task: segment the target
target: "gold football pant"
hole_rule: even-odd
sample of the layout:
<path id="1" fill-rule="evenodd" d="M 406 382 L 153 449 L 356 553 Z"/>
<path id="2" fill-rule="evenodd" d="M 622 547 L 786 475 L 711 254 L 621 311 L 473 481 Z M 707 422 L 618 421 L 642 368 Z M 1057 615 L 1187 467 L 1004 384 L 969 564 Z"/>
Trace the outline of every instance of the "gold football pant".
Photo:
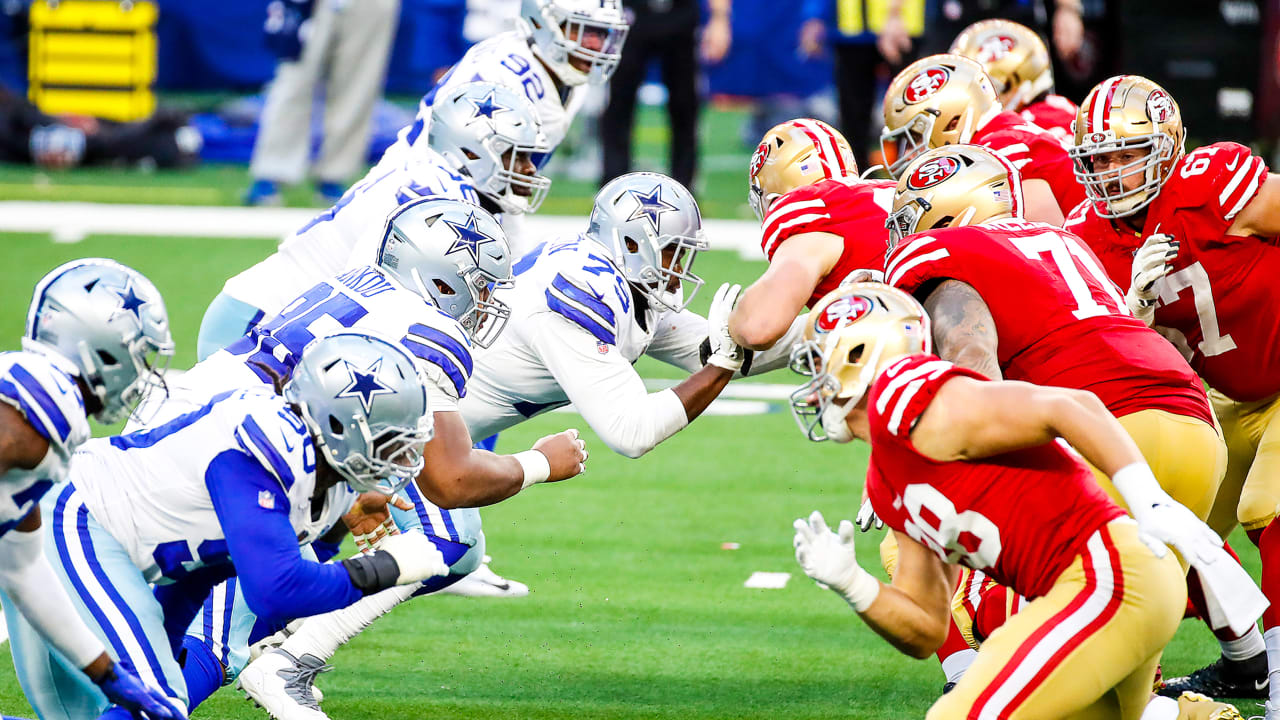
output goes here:
<path id="1" fill-rule="evenodd" d="M 1161 651 L 1174 634 L 1183 614 L 1186 597 L 1182 573 L 1172 552 L 1159 559 L 1138 537 L 1136 524 L 1124 517 L 1092 534 L 1085 549 L 1057 579 L 1047 594 L 1029 602 L 984 642 L 972 666 L 951 692 L 941 697 L 928 712 L 926 720 L 1009 719 L 1138 720 L 1149 701 L 1154 673 Z"/>
<path id="2" fill-rule="evenodd" d="M 1280 514 L 1280 396 L 1253 402 L 1236 402 L 1211 389 L 1209 397 L 1222 428 L 1228 451 L 1227 470 L 1207 523 L 1224 538 L 1239 522 L 1248 532 L 1265 527 Z"/>

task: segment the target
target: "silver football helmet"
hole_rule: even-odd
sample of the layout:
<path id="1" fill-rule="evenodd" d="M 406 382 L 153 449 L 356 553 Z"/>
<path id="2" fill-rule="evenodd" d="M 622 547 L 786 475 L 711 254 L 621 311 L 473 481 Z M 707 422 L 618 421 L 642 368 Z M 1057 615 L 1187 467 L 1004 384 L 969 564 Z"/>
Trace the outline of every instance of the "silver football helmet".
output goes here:
<path id="1" fill-rule="evenodd" d="M 708 248 L 697 203 L 691 193 L 674 179 L 657 173 L 637 172 L 619 176 L 605 185 L 596 196 L 586 235 L 608 249 L 628 281 L 657 306 L 678 312 L 686 307 L 704 281 L 691 272 L 697 253 Z"/>
<path id="2" fill-rule="evenodd" d="M 520 23 L 522 31 L 530 38 L 532 50 L 565 85 L 576 86 L 589 82 L 594 85 L 603 85 L 611 76 L 619 61 L 629 26 L 623 15 L 618 0 L 522 0 Z M 574 60 L 585 65 L 586 69 L 575 67 Z"/>
<path id="3" fill-rule="evenodd" d="M 433 416 L 428 412 L 426 389 L 412 356 L 399 345 L 364 332 L 345 331 L 318 338 L 306 347 L 282 392 L 287 401 L 297 406 L 321 456 L 358 492 L 376 491 L 393 495 L 416 477 L 424 466 L 423 448 L 434 436 Z"/>
<path id="4" fill-rule="evenodd" d="M 28 351 L 57 354 L 73 363 L 102 408 L 92 416 L 106 425 L 123 419 L 153 387 L 164 387 L 163 375 L 174 352 L 166 309 L 157 288 L 141 273 L 111 260 L 94 258 L 72 261 L 52 270 L 37 283 L 29 309 L 22 346 Z"/>
<path id="5" fill-rule="evenodd" d="M 491 199 L 507 213 L 535 212 L 544 200 L 551 184 L 551 179 L 538 174 L 529 155 L 550 152 L 549 142 L 541 130 L 535 108 L 527 98 L 509 88 L 488 82 L 474 82 L 458 86 L 434 101 L 428 140 L 430 147 L 448 160 L 456 169 L 469 175 L 478 191 Z M 520 171 L 533 166 L 532 174 Z"/>
<path id="6" fill-rule="evenodd" d="M 462 201 L 436 198 L 418 198 L 397 208 L 388 218 L 377 255 L 377 264 L 403 285 L 431 302 L 458 321 L 478 346 L 487 347 L 498 337 L 510 316 L 510 307 L 493 296 L 493 291 L 512 284 L 511 253 L 506 236 L 495 218 L 483 209 Z"/>

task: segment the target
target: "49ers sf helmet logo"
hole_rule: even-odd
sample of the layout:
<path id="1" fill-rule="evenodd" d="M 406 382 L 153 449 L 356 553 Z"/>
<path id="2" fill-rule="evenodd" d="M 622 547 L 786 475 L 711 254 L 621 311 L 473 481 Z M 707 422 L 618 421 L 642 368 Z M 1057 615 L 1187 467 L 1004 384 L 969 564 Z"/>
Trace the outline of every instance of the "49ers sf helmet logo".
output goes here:
<path id="1" fill-rule="evenodd" d="M 857 321 L 871 313 L 875 306 L 873 301 L 865 296 L 853 295 L 848 297 L 840 298 L 832 302 L 825 307 L 815 322 L 815 329 L 820 332 L 829 333 L 842 324 L 847 324 Z"/>
<path id="2" fill-rule="evenodd" d="M 1148 97 L 1146 103 L 1146 110 L 1149 117 L 1155 123 L 1163 123 L 1170 119 L 1174 114 L 1174 105 L 1171 97 L 1161 90 L 1155 90 Z"/>
<path id="3" fill-rule="evenodd" d="M 977 57 L 978 62 L 985 64 L 1002 58 L 1010 52 L 1016 45 L 1015 39 L 1006 35 L 996 35 L 984 39 L 978 50 Z"/>
<path id="4" fill-rule="evenodd" d="M 769 155 L 770 151 L 770 147 L 767 141 L 759 144 L 751 159 L 749 167 L 749 174 L 751 178 L 755 178 L 759 174 Z"/>
<path id="5" fill-rule="evenodd" d="M 936 185 L 954 175 L 960 169 L 960 163 L 956 158 L 948 156 L 941 156 L 922 164 L 912 172 L 907 181 L 907 187 L 912 190 L 921 190 Z"/>
<path id="6" fill-rule="evenodd" d="M 909 104 L 915 104 L 923 101 L 932 95 L 945 85 L 949 78 L 950 71 L 942 66 L 932 66 L 923 70 L 909 81 L 903 93 L 903 100 Z"/>

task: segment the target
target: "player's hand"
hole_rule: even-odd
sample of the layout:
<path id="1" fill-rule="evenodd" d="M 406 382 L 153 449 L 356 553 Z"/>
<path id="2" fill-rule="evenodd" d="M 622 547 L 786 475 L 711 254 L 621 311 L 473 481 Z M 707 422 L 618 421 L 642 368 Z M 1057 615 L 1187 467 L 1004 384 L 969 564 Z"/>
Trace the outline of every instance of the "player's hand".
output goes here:
<path id="1" fill-rule="evenodd" d="M 797 561 L 809 577 L 841 595 L 859 612 L 864 612 L 872 603 L 879 592 L 879 582 L 859 566 L 856 559 L 854 525 L 847 520 L 841 521 L 837 532 L 832 532 L 820 511 L 814 511 L 807 520 L 797 518 L 792 525 L 796 532 L 793 541 Z"/>
<path id="2" fill-rule="evenodd" d="M 860 268 L 852 271 L 840 282 L 840 286 L 863 282 L 878 282 L 883 283 L 886 281 L 884 272 L 869 268 Z"/>
<path id="3" fill-rule="evenodd" d="M 750 351 L 741 347 L 733 340 L 729 330 L 729 317 L 740 298 L 742 293 L 742 285 L 723 283 L 716 292 L 708 312 L 708 340 L 711 353 L 705 362 L 733 372 L 742 369 Z"/>
<path id="4" fill-rule="evenodd" d="M 169 697 L 159 690 L 148 685 L 141 680 L 128 660 L 124 659 L 114 662 L 112 666 L 97 682 L 98 686 L 106 696 L 110 702 L 129 711 L 135 720 L 185 720 L 187 715 L 180 701 Z"/>
<path id="5" fill-rule="evenodd" d="M 389 512 L 391 506 L 401 510 L 411 510 L 413 505 L 406 500 L 397 496 L 388 496 L 382 492 L 371 491 L 359 494 L 350 511 L 342 516 L 342 520 L 354 537 L 358 548 L 364 553 L 376 547 L 378 542 L 387 535 L 396 528 Z"/>
<path id="6" fill-rule="evenodd" d="M 438 548 L 421 532 L 414 531 L 399 534 L 385 538 L 381 543 L 380 552 L 386 552 L 395 559 L 399 572 L 395 585 L 402 585 L 420 582 L 430 577 L 448 575 L 449 567 Z"/>
<path id="7" fill-rule="evenodd" d="M 1167 496 L 1144 507 L 1130 508 L 1139 527 L 1140 538 L 1153 552 L 1157 557 L 1163 557 L 1167 550 L 1165 546 L 1172 547 L 1188 562 L 1194 564 L 1212 562 L 1222 547 L 1222 539 L 1207 526 L 1189 509 Z"/>
<path id="8" fill-rule="evenodd" d="M 376 526 L 359 533 L 352 531 L 353 537 L 357 550 L 363 553 L 370 553 L 380 548 L 383 540 L 388 537 L 400 534 L 399 529 L 392 518 L 388 518 Z"/>
<path id="9" fill-rule="evenodd" d="M 1149 325 L 1153 324 L 1154 308 L 1159 292 L 1156 286 L 1157 282 L 1168 274 L 1172 267 L 1172 260 L 1178 255 L 1179 243 L 1172 235 L 1158 233 L 1149 236 L 1135 254 L 1131 270 L 1131 284 L 1125 298 L 1126 304 L 1132 313 Z"/>
<path id="10" fill-rule="evenodd" d="M 551 470 L 546 482 L 555 482 L 571 478 L 583 472 L 589 454 L 576 429 L 569 429 L 558 433 L 543 437 L 534 444 L 532 449 L 541 452 L 547 459 Z"/>
<path id="11" fill-rule="evenodd" d="M 873 526 L 878 530 L 884 528 L 884 523 L 876 514 L 869 499 L 864 498 L 855 521 L 862 532 L 868 532 Z"/>

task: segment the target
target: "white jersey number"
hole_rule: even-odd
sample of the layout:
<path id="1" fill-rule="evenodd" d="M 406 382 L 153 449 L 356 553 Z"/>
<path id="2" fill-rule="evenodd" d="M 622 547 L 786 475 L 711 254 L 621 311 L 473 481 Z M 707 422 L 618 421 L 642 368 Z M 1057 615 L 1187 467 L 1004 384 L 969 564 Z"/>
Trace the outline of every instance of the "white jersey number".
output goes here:
<path id="1" fill-rule="evenodd" d="M 903 494 L 903 505 L 910 518 L 903 527 L 909 536 L 933 550 L 940 558 L 949 563 L 961 562 L 970 568 L 984 570 L 994 567 L 1003 548 L 998 527 L 982 514 L 971 510 L 959 512 L 948 498 L 935 488 L 926 484 L 907 485 Z"/>
<path id="2" fill-rule="evenodd" d="M 1059 274 L 1064 280 L 1076 303 L 1076 308 L 1072 314 L 1079 319 L 1115 314 L 1129 314 L 1127 308 L 1114 285 L 1090 255 L 1074 241 L 1056 232 L 1047 232 L 1038 235 L 1011 238 L 1011 242 L 1028 258 L 1039 261 L 1044 253 L 1048 253 Z M 1106 290 L 1113 303 L 1112 308 L 1096 302 L 1082 273 L 1081 268 Z"/>
<path id="3" fill-rule="evenodd" d="M 1210 279 L 1199 261 L 1168 275 L 1159 282 L 1161 304 L 1166 305 L 1176 302 L 1181 292 L 1190 287 L 1201 330 L 1202 339 L 1196 348 L 1206 357 L 1212 357 L 1236 349 L 1236 344 L 1229 334 L 1221 335 Z"/>

